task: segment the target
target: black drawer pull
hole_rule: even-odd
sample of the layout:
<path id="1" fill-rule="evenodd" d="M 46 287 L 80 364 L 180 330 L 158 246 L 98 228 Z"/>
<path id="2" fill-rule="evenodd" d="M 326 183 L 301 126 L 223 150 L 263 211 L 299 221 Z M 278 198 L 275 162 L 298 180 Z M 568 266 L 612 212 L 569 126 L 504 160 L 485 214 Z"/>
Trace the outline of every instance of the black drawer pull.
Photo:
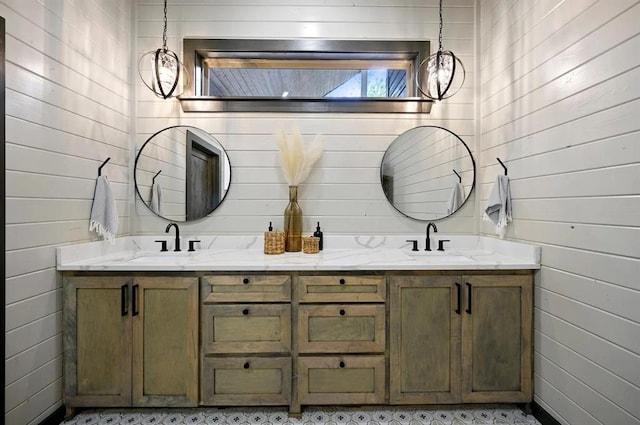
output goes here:
<path id="1" fill-rule="evenodd" d="M 245 362 L 243 366 L 244 369 L 248 369 L 250 366 L 248 362 Z"/>
<path id="2" fill-rule="evenodd" d="M 462 303 L 461 296 L 462 298 L 461 289 L 461 284 L 459 283 L 455 283 L 457 290 L 457 307 L 455 311 L 457 314 L 461 314 L 461 301 Z"/>
<path id="3" fill-rule="evenodd" d="M 248 278 L 244 278 L 243 280 L 243 284 L 247 284 L 249 283 L 249 279 Z"/>
<path id="4" fill-rule="evenodd" d="M 136 316 L 139 314 L 138 305 L 138 290 L 139 286 L 140 285 L 136 284 L 132 286 L 132 316 Z"/>
<path id="5" fill-rule="evenodd" d="M 471 283 L 467 282 L 466 283 L 468 290 L 468 305 L 465 313 L 472 314 L 472 287 Z"/>
<path id="6" fill-rule="evenodd" d="M 344 368 L 345 367 L 345 363 L 342 361 L 340 361 L 339 366 L 340 368 Z"/>
<path id="7" fill-rule="evenodd" d="M 340 315 L 343 316 L 346 314 L 345 310 L 343 309 L 342 308 L 339 312 Z"/>
<path id="8" fill-rule="evenodd" d="M 249 314 L 249 310 L 248 309 L 244 309 L 242 313 L 244 314 L 242 315 L 247 315 Z"/>
<path id="9" fill-rule="evenodd" d="M 129 286 L 130 285 L 126 284 L 121 286 L 121 316 L 127 316 L 128 314 L 128 303 L 129 305 L 128 296 L 128 288 Z"/>
<path id="10" fill-rule="evenodd" d="M 345 279 L 340 279 L 339 282 L 342 286 L 343 285 L 346 283 Z"/>

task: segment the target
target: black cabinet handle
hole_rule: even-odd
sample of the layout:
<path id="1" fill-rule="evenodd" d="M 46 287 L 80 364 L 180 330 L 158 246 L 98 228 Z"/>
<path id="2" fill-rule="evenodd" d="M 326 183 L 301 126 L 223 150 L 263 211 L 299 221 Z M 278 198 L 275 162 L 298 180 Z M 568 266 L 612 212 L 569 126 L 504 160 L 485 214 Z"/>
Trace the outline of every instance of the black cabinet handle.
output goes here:
<path id="1" fill-rule="evenodd" d="M 242 315 L 247 315 L 249 314 L 249 310 L 248 309 L 244 309 L 242 313 L 244 314 Z"/>
<path id="2" fill-rule="evenodd" d="M 472 314 L 472 285 L 468 282 L 466 282 L 466 283 L 468 290 L 468 302 L 467 306 L 466 313 L 471 314 Z"/>
<path id="3" fill-rule="evenodd" d="M 245 362 L 243 366 L 244 369 L 248 369 L 250 366 L 251 365 L 247 362 Z"/>
<path id="4" fill-rule="evenodd" d="M 126 284 L 121 286 L 121 316 L 127 316 L 128 314 L 128 303 L 129 305 L 128 296 L 128 290 L 130 285 Z"/>
<path id="5" fill-rule="evenodd" d="M 339 282 L 342 286 L 343 285 L 346 283 L 345 279 L 340 279 Z"/>
<path id="6" fill-rule="evenodd" d="M 249 279 L 248 278 L 244 278 L 243 280 L 243 284 L 247 284 L 249 283 Z"/>
<path id="7" fill-rule="evenodd" d="M 461 291 L 462 289 L 461 284 L 456 282 L 455 285 L 456 285 L 457 295 L 457 307 L 455 311 L 457 314 L 461 314 L 461 302 L 462 304 L 461 295 L 462 297 Z"/>
<path id="8" fill-rule="evenodd" d="M 342 361 L 340 361 L 339 366 L 340 368 L 344 368 L 345 367 L 345 363 Z"/>
<path id="9" fill-rule="evenodd" d="M 138 307 L 138 291 L 139 285 L 137 285 L 139 284 L 133 285 L 132 290 L 133 288 L 132 295 L 132 316 L 136 316 L 139 314 Z"/>
<path id="10" fill-rule="evenodd" d="M 346 314 L 345 310 L 343 309 L 342 308 L 339 312 L 340 315 L 343 316 Z"/>

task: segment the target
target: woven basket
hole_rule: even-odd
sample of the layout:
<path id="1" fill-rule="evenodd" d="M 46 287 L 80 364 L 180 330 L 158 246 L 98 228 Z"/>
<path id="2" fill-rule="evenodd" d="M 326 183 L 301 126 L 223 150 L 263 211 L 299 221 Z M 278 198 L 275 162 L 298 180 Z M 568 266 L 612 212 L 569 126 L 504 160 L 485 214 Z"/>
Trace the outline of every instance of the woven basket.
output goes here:
<path id="1" fill-rule="evenodd" d="M 282 231 L 271 231 L 269 232 L 264 232 L 264 253 L 270 255 L 279 254 L 283 254 L 285 250 L 285 233 Z"/>
<path id="2" fill-rule="evenodd" d="M 319 237 L 310 236 L 308 237 L 304 237 L 302 238 L 303 246 L 303 253 L 310 254 L 315 254 L 319 252 Z"/>

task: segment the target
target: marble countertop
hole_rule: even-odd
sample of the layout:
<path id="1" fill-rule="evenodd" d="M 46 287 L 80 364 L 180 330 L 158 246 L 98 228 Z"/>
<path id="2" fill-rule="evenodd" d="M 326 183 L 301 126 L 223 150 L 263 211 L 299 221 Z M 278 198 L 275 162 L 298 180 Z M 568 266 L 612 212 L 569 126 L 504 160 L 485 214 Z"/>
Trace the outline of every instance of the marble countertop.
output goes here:
<path id="1" fill-rule="evenodd" d="M 411 244 L 406 240 L 415 239 L 420 240 L 420 248 L 424 249 L 424 238 L 413 236 L 337 236 L 325 237 L 325 249 L 318 254 L 286 253 L 279 255 L 267 255 L 263 253 L 262 236 L 187 236 L 182 238 L 182 247 L 187 246 L 187 240 L 200 240 L 196 252 L 173 252 L 173 238 L 163 236 L 138 236 L 118 238 L 114 245 L 104 242 L 95 242 L 57 247 L 57 269 L 80 271 L 319 271 L 426 270 L 499 270 L 538 269 L 540 265 L 540 248 L 535 246 L 486 237 L 461 235 L 440 235 L 432 239 L 432 246 L 437 246 L 438 239 L 448 239 L 445 252 L 435 251 L 411 251 Z M 163 239 L 169 241 L 169 252 L 160 252 L 159 244 L 153 241 Z"/>

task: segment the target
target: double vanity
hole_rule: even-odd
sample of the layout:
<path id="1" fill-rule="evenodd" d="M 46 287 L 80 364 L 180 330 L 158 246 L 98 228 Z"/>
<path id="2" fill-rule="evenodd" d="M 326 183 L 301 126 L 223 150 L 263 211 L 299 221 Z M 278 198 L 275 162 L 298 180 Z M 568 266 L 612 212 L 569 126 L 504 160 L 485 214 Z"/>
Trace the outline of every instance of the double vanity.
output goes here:
<path id="1" fill-rule="evenodd" d="M 304 405 L 368 405 L 494 403 L 503 402 L 528 404 L 532 399 L 532 272 L 540 266 L 538 247 L 476 236 L 448 235 L 447 251 L 413 251 L 405 236 L 330 237 L 320 254 L 287 253 L 283 255 L 264 255 L 261 236 L 198 237 L 200 248 L 193 252 L 160 252 L 155 237 L 130 237 L 118 239 L 114 245 L 99 242 L 58 248 L 58 267 L 64 279 L 64 357 L 65 403 L 71 414 L 76 407 L 123 406 L 288 406 L 291 413 L 298 413 Z"/>

